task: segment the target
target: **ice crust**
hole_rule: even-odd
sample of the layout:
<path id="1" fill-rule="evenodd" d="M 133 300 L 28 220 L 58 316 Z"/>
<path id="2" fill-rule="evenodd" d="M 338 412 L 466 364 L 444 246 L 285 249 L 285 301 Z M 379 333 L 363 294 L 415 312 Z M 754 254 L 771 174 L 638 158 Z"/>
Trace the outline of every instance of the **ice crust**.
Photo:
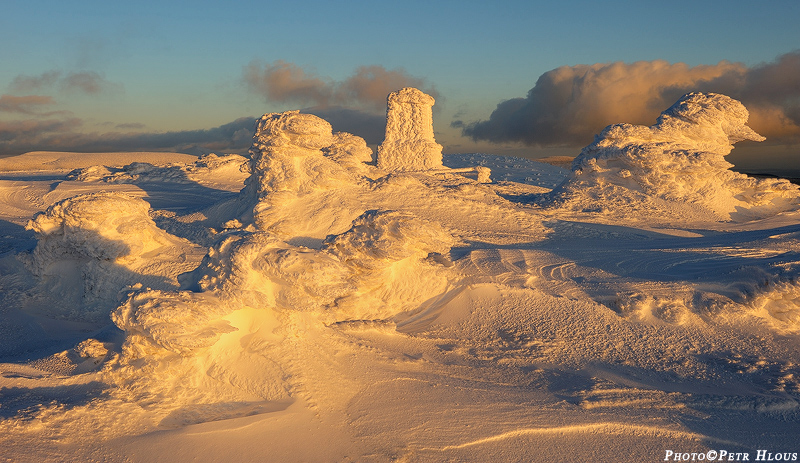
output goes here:
<path id="1" fill-rule="evenodd" d="M 747 126 L 748 112 L 741 103 L 724 95 L 709 93 L 689 93 L 662 113 L 655 124 L 649 127 L 626 124 L 616 124 L 606 127 L 572 162 L 572 175 L 553 192 L 589 209 L 594 206 L 587 204 L 594 197 L 595 208 L 614 207 L 615 203 L 625 207 L 652 200 L 698 206 L 717 219 L 753 218 L 795 208 L 800 202 L 798 187 L 783 179 L 757 179 L 729 170 L 734 166 L 723 158 L 733 149 L 734 143 L 744 140 L 761 141 L 765 139 Z"/>

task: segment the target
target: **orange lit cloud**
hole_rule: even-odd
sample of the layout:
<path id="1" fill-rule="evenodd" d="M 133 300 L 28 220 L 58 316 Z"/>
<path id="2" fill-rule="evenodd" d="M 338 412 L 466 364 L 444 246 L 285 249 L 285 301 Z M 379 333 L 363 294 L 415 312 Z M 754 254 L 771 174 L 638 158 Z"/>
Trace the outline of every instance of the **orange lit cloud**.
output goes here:
<path id="1" fill-rule="evenodd" d="M 420 88 L 436 97 L 439 94 L 422 79 L 410 75 L 401 69 L 388 70 L 380 66 L 364 66 L 357 68 L 353 75 L 342 81 L 336 81 L 313 74 L 292 63 L 280 60 L 270 63 L 252 62 L 244 68 L 243 79 L 248 89 L 263 96 L 268 102 L 297 103 L 306 105 L 323 107 L 332 105 L 357 107 L 371 109 L 385 109 L 387 95 L 401 88 L 409 86 Z"/>
<path id="2" fill-rule="evenodd" d="M 513 142 L 542 146 L 582 146 L 591 142 L 593 136 L 609 124 L 621 122 L 651 125 L 659 114 L 686 92 L 701 91 L 722 93 L 742 101 L 751 112 L 750 125 L 774 143 L 797 143 L 800 139 L 800 51 L 780 56 L 775 62 L 753 67 L 724 61 L 717 64 L 691 67 L 683 63 L 670 64 L 664 61 L 643 61 L 630 64 L 620 62 L 605 64 L 566 66 L 549 71 L 541 76 L 526 97 L 510 99 L 499 104 L 488 120 L 469 123 L 454 121 L 452 126 L 462 128 L 462 133 L 474 139 L 498 143 Z"/>

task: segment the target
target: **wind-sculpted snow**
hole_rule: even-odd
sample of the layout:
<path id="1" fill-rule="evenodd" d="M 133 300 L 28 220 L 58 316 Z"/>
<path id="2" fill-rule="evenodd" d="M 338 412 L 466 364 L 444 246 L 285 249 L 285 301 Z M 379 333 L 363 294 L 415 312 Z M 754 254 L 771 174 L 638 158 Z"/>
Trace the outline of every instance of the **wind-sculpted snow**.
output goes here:
<path id="1" fill-rule="evenodd" d="M 698 206 L 712 216 L 722 220 L 749 219 L 795 208 L 800 204 L 798 187 L 783 179 L 757 179 L 729 170 L 734 166 L 724 159 L 735 143 L 744 140 L 761 141 L 765 139 L 747 126 L 748 112 L 740 102 L 723 95 L 708 93 L 689 93 L 662 113 L 655 124 L 649 127 L 621 124 L 609 125 L 574 159 L 571 176 L 554 192 L 578 205 L 599 210 L 618 207 L 637 207 L 639 202 L 662 201 Z"/>
<path id="2" fill-rule="evenodd" d="M 90 319 L 105 316 L 118 300 L 118 292 L 128 284 L 142 283 L 159 288 L 169 288 L 177 286 L 161 269 L 165 261 L 170 262 L 187 254 L 187 242 L 170 235 L 157 227 L 148 214 L 150 205 L 143 200 L 118 193 L 96 193 L 78 196 L 58 202 L 35 216 L 26 227 L 35 232 L 38 240 L 36 248 L 24 259 L 30 271 L 41 280 L 40 285 L 51 288 L 44 293 L 63 302 L 52 307 L 58 315 L 59 308 L 76 307 L 83 312 L 81 318 Z"/>
<path id="3" fill-rule="evenodd" d="M 259 230 L 268 230 L 283 236 L 290 236 L 298 232 L 297 215 L 292 206 L 301 198 L 316 197 L 322 203 L 327 192 L 338 189 L 359 188 L 371 168 L 364 162 L 372 160 L 372 153 L 363 140 L 350 134 L 342 133 L 332 134 L 330 123 L 316 116 L 288 110 L 288 112 L 266 114 L 258 121 L 251 150 L 250 175 L 246 181 L 242 194 L 235 207 L 243 224 L 253 223 Z M 322 219 L 313 224 L 303 223 L 314 228 L 321 227 L 326 230 L 346 225 L 340 220 L 328 224 Z M 355 216 L 349 216 L 345 220 L 350 221 Z"/>
<path id="4" fill-rule="evenodd" d="M 152 342 L 170 350 L 181 350 L 214 344 L 218 335 L 225 332 L 221 318 L 243 306 L 275 311 L 293 311 L 310 312 L 326 323 L 364 319 L 382 319 L 413 309 L 423 301 L 443 291 L 451 277 L 447 256 L 454 239 L 438 225 L 422 221 L 406 213 L 370 211 L 358 218 L 346 233 L 329 236 L 320 250 L 290 245 L 270 234 L 262 232 L 232 236 L 211 248 L 198 269 L 182 277 L 183 284 L 200 292 L 185 291 L 171 295 L 162 291 L 149 291 L 133 295 L 113 316 L 115 323 L 125 331 L 146 336 Z M 167 334 L 175 332 L 175 340 Z"/>
<path id="5" fill-rule="evenodd" d="M 664 113 L 653 127 L 611 126 L 576 159 L 574 172 L 531 161 L 487 155 L 448 155 L 442 167 L 428 124 L 429 101 L 419 92 L 419 101 L 389 99 L 386 144 L 376 157 L 361 137 L 332 131 L 326 120 L 294 111 L 266 114 L 258 122 L 246 168 L 240 155 L 213 155 L 163 167 L 130 159 L 116 167 L 80 165 L 69 175 L 0 178 L 0 230 L 8 234 L 0 259 L 0 352 L 9 363 L 0 364 L 0 426 L 4 456 L 21 461 L 194 461 L 235 459 L 268 461 L 502 461 L 507 459 L 559 461 L 663 460 L 665 448 L 695 453 L 723 447 L 727 451 L 781 450 L 796 439 L 800 398 L 800 253 L 800 216 L 795 189 L 780 181 L 758 181 L 730 172 L 724 157 L 736 140 L 758 138 L 746 125 L 747 112 L 738 102 L 719 95 L 689 95 Z"/>

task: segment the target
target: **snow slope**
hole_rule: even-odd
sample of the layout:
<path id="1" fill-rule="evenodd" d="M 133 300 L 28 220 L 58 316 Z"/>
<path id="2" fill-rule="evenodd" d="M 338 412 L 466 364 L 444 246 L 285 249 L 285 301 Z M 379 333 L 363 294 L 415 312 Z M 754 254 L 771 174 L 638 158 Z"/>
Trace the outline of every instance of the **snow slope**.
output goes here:
<path id="1" fill-rule="evenodd" d="M 665 112 L 654 127 L 611 126 L 580 154 L 572 171 L 528 160 L 480 154 L 443 156 L 443 166 L 382 169 L 362 140 L 349 134 L 334 134 L 325 120 L 296 112 L 265 115 L 258 123 L 250 158 L 212 155 L 184 162 L 87 166 L 78 156 L 48 174 L 37 167 L 0 174 L 2 246 L 0 250 L 0 444 L 5 459 L 18 461 L 663 461 L 668 452 L 748 452 L 800 452 L 796 437 L 800 431 L 800 191 L 780 181 L 765 183 L 727 172 L 723 157 L 744 133 L 746 115 L 733 99 L 706 93 L 688 97 Z M 466 169 L 490 167 L 492 183 L 478 183 Z M 716 109 L 717 119 L 670 117 Z M 716 126 L 726 138 L 705 137 Z M 699 198 L 692 195 L 703 188 L 717 188 Z M 681 175 L 664 173 L 679 164 Z"/>

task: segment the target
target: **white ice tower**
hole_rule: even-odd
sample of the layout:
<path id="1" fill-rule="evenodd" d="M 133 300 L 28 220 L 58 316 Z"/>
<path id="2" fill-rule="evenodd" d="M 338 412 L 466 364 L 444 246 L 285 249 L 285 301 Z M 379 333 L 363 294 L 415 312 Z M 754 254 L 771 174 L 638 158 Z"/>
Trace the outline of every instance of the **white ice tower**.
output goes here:
<path id="1" fill-rule="evenodd" d="M 477 173 L 479 182 L 486 183 L 490 182 L 490 169 L 485 167 L 450 169 L 444 166 L 442 160 L 442 146 L 435 141 L 433 129 L 432 110 L 435 101 L 433 97 L 415 88 L 407 87 L 389 94 L 387 98 L 387 118 L 384 142 L 378 147 L 377 158 L 377 168 L 386 171 L 424 172 L 431 174 Z"/>
<path id="2" fill-rule="evenodd" d="M 424 171 L 442 169 L 442 146 L 435 142 L 433 130 L 432 107 L 435 102 L 434 98 L 415 88 L 408 87 L 389 94 L 387 101 L 387 120 L 384 142 L 378 147 L 377 160 L 378 168 L 388 171 Z"/>

